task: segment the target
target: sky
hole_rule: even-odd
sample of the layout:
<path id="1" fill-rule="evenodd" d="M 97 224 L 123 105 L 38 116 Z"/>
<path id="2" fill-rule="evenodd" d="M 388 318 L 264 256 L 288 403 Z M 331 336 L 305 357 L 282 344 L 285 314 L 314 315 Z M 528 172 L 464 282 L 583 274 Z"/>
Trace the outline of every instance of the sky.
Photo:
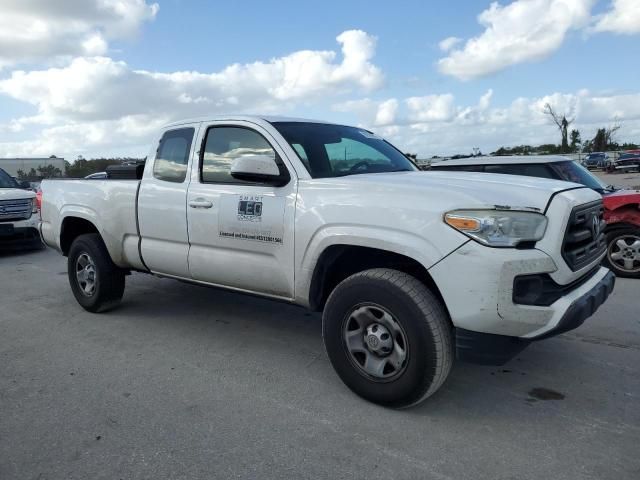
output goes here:
<path id="1" fill-rule="evenodd" d="M 62 156 L 68 159 L 113 156 L 144 157 L 159 127 L 177 119 L 210 114 L 240 113 L 297 116 L 355 125 L 373 130 L 407 153 L 417 153 L 419 158 L 471 152 L 475 147 L 486 153 L 503 146 L 560 142 L 557 128 L 543 112 L 546 102 L 571 119 L 584 140 L 594 137 L 597 128 L 621 124 L 616 140 L 640 143 L 640 0 L 407 1 L 386 2 L 351 0 L 312 2 L 289 1 L 107 0 L 0 0 L 0 157 Z"/>

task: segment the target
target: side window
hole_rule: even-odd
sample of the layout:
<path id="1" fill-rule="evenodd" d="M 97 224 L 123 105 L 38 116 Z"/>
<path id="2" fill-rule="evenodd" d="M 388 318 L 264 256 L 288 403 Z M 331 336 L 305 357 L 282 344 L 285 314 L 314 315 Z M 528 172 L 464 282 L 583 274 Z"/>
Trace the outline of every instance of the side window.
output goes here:
<path id="1" fill-rule="evenodd" d="M 165 132 L 160 141 L 156 155 L 153 170 L 154 177 L 160 180 L 177 183 L 181 183 L 185 180 L 189 155 L 194 134 L 194 128 L 183 128 Z"/>
<path id="2" fill-rule="evenodd" d="M 204 151 L 202 156 L 201 177 L 203 183 L 246 183 L 231 176 L 230 171 L 233 161 L 237 158 L 244 155 L 267 155 L 277 161 L 278 159 L 275 151 L 263 136 L 253 130 L 240 127 L 210 127 L 207 132 Z"/>

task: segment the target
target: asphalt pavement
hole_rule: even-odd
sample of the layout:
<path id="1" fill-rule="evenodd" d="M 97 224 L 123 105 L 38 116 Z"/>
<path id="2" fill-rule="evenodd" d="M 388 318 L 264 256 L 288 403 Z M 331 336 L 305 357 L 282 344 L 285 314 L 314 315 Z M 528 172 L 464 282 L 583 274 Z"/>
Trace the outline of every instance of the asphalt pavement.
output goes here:
<path id="1" fill-rule="evenodd" d="M 107 314 L 91 314 L 78 307 L 67 284 L 66 260 L 52 250 L 0 255 L 0 479 L 286 479 L 519 479 L 640 479 L 640 281 L 620 279 L 610 300 L 578 330 L 532 345 L 503 368 L 457 364 L 441 391 L 415 409 L 396 411 L 370 404 L 351 393 L 332 370 L 322 346 L 320 316 L 290 305 L 138 274 L 129 277 L 122 307 Z"/>

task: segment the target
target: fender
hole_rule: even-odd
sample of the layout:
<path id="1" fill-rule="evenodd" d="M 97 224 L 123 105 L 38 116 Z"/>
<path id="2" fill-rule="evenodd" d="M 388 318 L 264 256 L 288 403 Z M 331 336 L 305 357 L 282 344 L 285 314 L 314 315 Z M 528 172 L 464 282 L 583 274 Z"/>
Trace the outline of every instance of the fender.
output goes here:
<path id="1" fill-rule="evenodd" d="M 110 234 L 105 230 L 100 217 L 95 210 L 87 206 L 70 204 L 71 205 L 64 205 L 60 213 L 60 230 L 57 234 L 56 241 L 60 249 L 60 240 L 62 232 L 62 226 L 67 218 L 73 217 L 80 218 L 89 222 L 94 225 L 101 237 L 113 261 L 117 265 L 126 265 L 126 260 L 122 258 L 122 248 L 121 241 Z"/>
<path id="2" fill-rule="evenodd" d="M 640 208 L 636 205 L 629 205 L 613 211 L 605 210 L 605 220 L 607 223 L 609 228 L 613 228 L 618 224 L 624 223 L 633 225 L 640 228 Z"/>
<path id="3" fill-rule="evenodd" d="M 469 239 L 465 236 L 456 232 L 458 241 L 447 245 L 447 251 L 444 251 L 429 240 L 412 233 L 396 229 L 380 227 L 371 227 L 353 224 L 335 224 L 324 226 L 316 231 L 312 237 L 298 264 L 295 286 L 295 301 L 308 307 L 309 294 L 311 282 L 316 265 L 321 255 L 328 247 L 336 245 L 357 246 L 374 248 L 402 255 L 413 259 L 419 263 L 427 270 L 449 253 L 457 248 Z"/>
<path id="4" fill-rule="evenodd" d="M 605 208 L 605 219 L 610 227 L 619 223 L 626 223 L 640 227 L 640 191 L 623 190 L 609 195 L 604 196 L 603 200 Z"/>

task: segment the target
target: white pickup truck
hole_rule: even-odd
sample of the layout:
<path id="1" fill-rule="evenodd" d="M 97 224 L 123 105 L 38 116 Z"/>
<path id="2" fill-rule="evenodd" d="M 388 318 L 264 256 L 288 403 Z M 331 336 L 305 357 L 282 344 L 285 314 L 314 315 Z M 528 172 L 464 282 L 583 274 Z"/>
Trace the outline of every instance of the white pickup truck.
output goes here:
<path id="1" fill-rule="evenodd" d="M 38 232 L 39 219 L 35 193 L 31 191 L 21 188 L 17 181 L 0 168 L 0 251 L 7 249 L 22 248 L 26 246 L 41 246 L 40 236 Z"/>
<path id="2" fill-rule="evenodd" d="M 421 173 L 398 149 L 369 131 L 352 127 L 295 119 L 244 116 L 214 117 L 174 123 L 163 129 L 143 169 L 130 179 L 44 181 L 41 232 L 46 243 L 68 257 L 68 276 L 74 296 L 90 312 L 105 311 L 121 301 L 128 272 L 137 271 L 279 299 L 323 312 L 323 337 L 330 361 L 345 384 L 360 396 L 383 405 L 401 407 L 416 404 L 434 393 L 447 378 L 454 358 L 501 365 L 533 341 L 576 328 L 604 302 L 614 287 L 614 275 L 600 265 L 605 249 L 602 200 L 599 194 L 581 185 L 552 180 L 461 172 Z"/>

